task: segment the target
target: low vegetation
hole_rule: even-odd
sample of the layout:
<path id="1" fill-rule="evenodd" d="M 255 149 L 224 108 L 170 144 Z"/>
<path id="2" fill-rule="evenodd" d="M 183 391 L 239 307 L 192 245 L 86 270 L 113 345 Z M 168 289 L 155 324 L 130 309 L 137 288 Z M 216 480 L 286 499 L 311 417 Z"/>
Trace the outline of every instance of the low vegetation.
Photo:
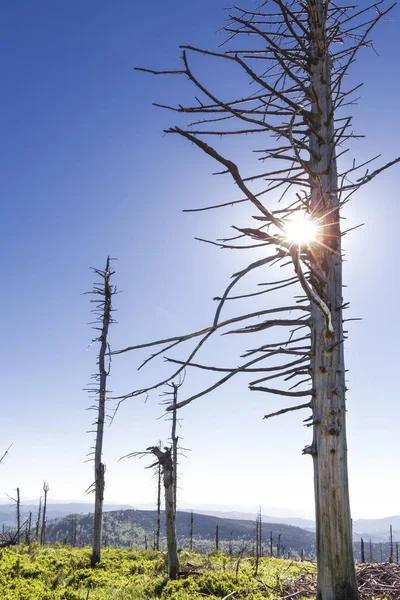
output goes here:
<path id="1" fill-rule="evenodd" d="M 250 600 L 265 598 L 276 600 L 290 593 L 290 581 L 303 577 L 313 580 L 315 573 L 315 564 L 267 558 L 260 559 L 256 573 L 256 558 L 228 557 L 221 552 L 215 552 L 208 556 L 181 552 L 181 566 L 183 573 L 178 581 L 169 581 L 167 577 L 166 557 L 163 552 L 103 549 L 101 563 L 94 568 L 90 568 L 91 548 L 78 549 L 67 546 L 41 547 L 36 544 L 25 546 L 5 548 L 0 551 L 0 587 L 2 600 L 143 600 L 154 598 L 165 600 L 203 600 L 207 598 L 246 598 Z M 302 596 L 296 595 L 296 600 L 301 600 Z"/>

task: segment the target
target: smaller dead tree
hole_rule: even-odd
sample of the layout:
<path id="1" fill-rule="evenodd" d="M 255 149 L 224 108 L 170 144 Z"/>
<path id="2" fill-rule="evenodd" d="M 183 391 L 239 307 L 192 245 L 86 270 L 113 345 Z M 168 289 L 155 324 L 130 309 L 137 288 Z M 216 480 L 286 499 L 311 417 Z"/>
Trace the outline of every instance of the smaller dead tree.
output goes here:
<path id="1" fill-rule="evenodd" d="M 40 497 L 39 500 L 38 512 L 37 517 L 35 535 L 35 541 L 39 541 L 40 527 L 41 519 L 42 501 L 42 497 Z"/>
<path id="2" fill-rule="evenodd" d="M 262 522 L 261 505 L 256 518 L 256 558 L 255 573 L 256 577 L 258 573 L 259 561 L 260 557 L 262 557 Z"/>
<path id="3" fill-rule="evenodd" d="M 21 543 L 20 542 L 20 530 L 21 526 L 20 513 L 20 490 L 18 486 L 17 488 L 17 500 L 16 504 L 17 518 L 17 544 Z"/>
<path id="4" fill-rule="evenodd" d="M 76 523 L 76 519 L 74 518 L 72 518 L 71 523 L 71 546 L 74 547 L 76 546 L 76 527 L 77 529 Z"/>
<path id="5" fill-rule="evenodd" d="M 16 498 L 14 498 L 6 494 L 16 505 L 16 522 L 17 526 L 16 539 L 16 544 L 20 544 L 20 532 L 21 528 L 20 515 L 20 490 L 18 486 L 16 489 L 17 495 L 16 493 Z"/>
<path id="6" fill-rule="evenodd" d="M 365 556 L 364 541 L 362 537 L 360 543 L 361 559 L 361 563 L 365 563 Z"/>
<path id="7" fill-rule="evenodd" d="M 181 449 L 178 444 L 179 442 L 179 437 L 177 434 L 177 426 L 179 422 L 177 415 L 178 394 L 179 388 L 183 385 L 185 376 L 180 377 L 178 383 L 172 382 L 166 385 L 168 389 L 169 387 L 171 391 L 165 391 L 162 396 L 166 396 L 166 400 L 161 403 L 167 406 L 167 410 L 171 412 L 171 437 L 173 468 L 174 480 L 173 484 L 174 494 L 174 508 L 175 516 L 176 518 L 177 506 L 177 491 L 178 469 L 178 454 Z"/>
<path id="8" fill-rule="evenodd" d="M 160 466 L 163 478 L 165 501 L 166 527 L 168 564 L 169 577 L 172 581 L 179 577 L 179 560 L 176 535 L 176 521 L 174 493 L 174 468 L 172 454 L 172 447 L 167 447 L 161 448 L 157 446 L 148 447 L 145 452 L 135 452 L 127 455 L 121 458 L 128 458 L 152 454 L 157 458 L 156 462 L 145 468 L 152 468 Z"/>
<path id="9" fill-rule="evenodd" d="M 156 535 L 155 548 L 158 552 L 160 549 L 160 539 L 161 517 L 161 486 L 162 472 L 161 465 L 162 464 L 158 463 L 157 468 L 157 520 Z M 159 445 L 161 449 L 161 440 Z"/>
<path id="10" fill-rule="evenodd" d="M 389 540 L 389 555 L 388 562 L 391 563 L 393 562 L 393 555 L 394 557 L 393 548 L 393 536 L 392 525 L 390 525 Z"/>
<path id="11" fill-rule="evenodd" d="M 166 447 L 162 450 L 157 446 L 146 449 L 157 457 L 157 461 L 161 466 L 162 469 L 165 497 L 166 527 L 167 539 L 168 560 L 169 578 L 172 580 L 177 579 L 179 572 L 179 560 L 177 548 L 176 531 L 176 521 L 174 491 L 174 468 L 171 448 Z"/>
<path id="12" fill-rule="evenodd" d="M 190 551 L 194 550 L 193 549 L 193 539 L 194 525 L 194 521 L 193 510 L 191 510 L 190 519 Z"/>
<path id="13" fill-rule="evenodd" d="M 46 533 L 46 521 L 47 499 L 47 494 L 50 488 L 48 483 L 44 481 L 43 486 L 44 495 L 43 510 L 42 522 L 41 537 L 41 542 L 40 540 L 41 545 L 45 545 Z"/>
<path id="14" fill-rule="evenodd" d="M 27 545 L 30 545 L 31 541 L 31 534 L 32 516 L 32 512 L 29 512 L 29 516 L 27 521 L 25 537 L 25 541 Z"/>

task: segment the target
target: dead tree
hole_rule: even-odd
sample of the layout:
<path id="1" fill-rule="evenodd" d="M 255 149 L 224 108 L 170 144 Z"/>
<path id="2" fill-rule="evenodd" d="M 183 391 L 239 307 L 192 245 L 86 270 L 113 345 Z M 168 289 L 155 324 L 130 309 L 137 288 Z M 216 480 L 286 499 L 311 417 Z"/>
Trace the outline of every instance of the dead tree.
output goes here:
<path id="1" fill-rule="evenodd" d="M 9 498 L 15 502 L 16 510 L 16 518 L 17 530 L 15 535 L 16 543 L 19 544 L 20 542 L 21 523 L 20 518 L 20 490 L 18 486 L 16 489 L 17 495 L 16 493 L 16 498 L 14 498 L 6 494 Z"/>
<path id="2" fill-rule="evenodd" d="M 256 548 L 255 546 L 256 554 L 255 577 L 258 573 L 259 561 L 260 557 L 262 557 L 262 520 L 261 505 L 256 517 Z"/>
<path id="3" fill-rule="evenodd" d="M 108 337 L 109 325 L 113 322 L 112 315 L 112 297 L 116 292 L 116 288 L 111 283 L 111 278 L 114 273 L 110 266 L 110 257 L 107 257 L 105 270 L 92 269 L 94 273 L 100 277 L 101 283 L 95 283 L 91 295 L 95 296 L 90 300 L 96 306 L 91 312 L 97 317 L 92 328 L 101 334 L 92 341 L 101 343 L 98 357 L 98 372 L 92 376 L 94 384 L 87 389 L 91 395 L 95 397 L 95 404 L 89 408 L 96 411 L 97 418 L 94 425 L 97 428 L 89 433 L 96 433 L 94 451 L 88 454 L 94 454 L 94 482 L 87 491 L 95 491 L 95 502 L 91 566 L 94 567 L 100 560 L 103 506 L 105 483 L 105 465 L 102 461 L 104 428 L 106 413 L 107 381 L 110 371 L 110 360 L 109 356 L 110 348 Z"/>
<path id="4" fill-rule="evenodd" d="M 177 492 L 178 470 L 178 456 L 180 448 L 179 447 L 179 437 L 177 434 L 177 429 L 178 419 L 177 414 L 178 394 L 179 388 L 184 384 L 184 377 L 180 378 L 179 379 L 178 383 L 174 382 L 167 384 L 171 391 L 164 392 L 163 395 L 167 397 L 161 404 L 166 405 L 171 414 L 171 438 L 172 449 L 173 471 L 174 481 L 173 485 L 174 495 L 174 506 L 175 516 L 176 518 L 177 506 Z"/>
<path id="5" fill-rule="evenodd" d="M 128 458 L 153 454 L 158 460 L 146 468 L 152 468 L 160 465 L 162 470 L 165 498 L 166 528 L 168 564 L 169 578 L 172 580 L 177 579 L 179 575 L 179 560 L 176 535 L 176 516 L 174 508 L 174 480 L 172 452 L 172 447 L 164 447 L 163 451 L 159 446 L 150 447 L 144 452 L 135 452 L 127 455 L 121 458 Z"/>
<path id="6" fill-rule="evenodd" d="M 154 74 L 184 76 L 196 90 L 193 105 L 161 106 L 191 118 L 188 125 L 171 127 L 165 133 L 179 135 L 219 164 L 217 175 L 229 175 L 240 191 L 241 197 L 222 204 L 202 207 L 193 210 L 209 210 L 240 203 L 247 203 L 256 222 L 254 227 L 235 225 L 235 236 L 208 242 L 222 249 L 262 250 L 263 256 L 235 274 L 222 296 L 216 298 L 218 305 L 211 325 L 195 332 L 119 350 L 123 352 L 145 347 L 162 346 L 148 360 L 153 359 L 188 341 L 194 343 L 185 360 L 166 355 L 174 369 L 170 376 L 147 387 L 121 396 L 120 401 L 151 391 L 173 380 L 186 368 L 204 369 L 220 376 L 215 383 L 178 403 L 176 408 L 180 408 L 214 390 L 236 375 L 260 374 L 248 383 L 250 390 L 296 399 L 307 398 L 306 402 L 268 414 L 266 418 L 309 408 L 312 415 L 305 420 L 313 429 L 313 441 L 302 451 L 313 459 L 316 513 L 316 545 L 318 565 L 317 600 L 358 600 L 352 546 L 347 463 L 344 343 L 345 337 L 343 311 L 348 305 L 342 298 L 342 238 L 347 232 L 340 228 L 341 210 L 353 194 L 387 168 L 400 161 L 400 157 L 371 171 L 370 162 L 346 164 L 341 162 L 347 143 L 358 136 L 352 131 L 352 119 L 344 109 L 353 102 L 357 84 L 345 89 L 349 69 L 360 49 L 371 46 L 370 31 L 392 8 L 380 0 L 367 7 L 343 6 L 329 0 L 271 0 L 261 2 L 257 10 L 233 9 L 224 28 L 228 38 L 224 48 L 213 51 L 191 46 L 182 46 L 182 68 L 165 71 L 139 69 Z M 259 333 L 260 342 L 245 350 L 237 367 L 208 365 L 194 359 L 215 331 L 231 335 Z M 206 81 L 212 60 L 228 65 L 229 78 L 233 69 L 251 85 L 229 99 L 212 90 L 215 81 Z M 276 289 L 293 288 L 295 298 L 285 306 L 255 308 L 224 320 L 222 314 L 225 304 L 260 301 Z M 220 141 L 234 136 L 238 143 L 251 133 L 262 167 L 249 167 L 250 158 L 241 166 L 229 158 L 232 146 Z M 278 266 L 282 275 L 260 284 L 262 289 L 235 292 L 234 288 L 245 281 L 248 275 L 263 274 L 267 266 Z M 197 71 L 201 55 L 208 61 L 206 72 Z M 265 338 L 265 332 L 287 331 L 282 337 Z M 273 386 L 273 380 L 280 380 L 283 385 Z"/>
<path id="7" fill-rule="evenodd" d="M 160 539 L 161 517 L 161 483 L 162 471 L 161 464 L 162 463 L 158 462 L 157 469 L 157 514 L 156 535 L 156 539 L 155 548 L 158 552 L 160 549 Z M 161 440 L 159 446 L 161 449 Z"/>
<path id="8" fill-rule="evenodd" d="M 17 517 L 17 544 L 21 543 L 20 542 L 20 530 L 21 526 L 20 513 L 20 490 L 18 486 L 17 489 L 16 509 Z"/>
<path id="9" fill-rule="evenodd" d="M 26 544 L 29 545 L 30 545 L 31 541 L 31 534 L 32 516 L 32 512 L 29 512 L 29 515 L 26 526 L 25 539 Z"/>
<path id="10" fill-rule="evenodd" d="M 46 521 L 47 499 L 47 494 L 50 488 L 48 483 L 44 481 L 43 486 L 44 495 L 43 510 L 42 523 L 41 534 L 41 538 L 40 542 L 42 546 L 45 544 L 46 534 Z"/>
<path id="11" fill-rule="evenodd" d="M 191 552 L 193 549 L 193 541 L 194 525 L 194 521 L 193 510 L 191 510 L 190 517 L 190 533 L 189 531 L 190 544 L 189 548 Z"/>
<path id="12" fill-rule="evenodd" d="M 176 531 L 176 521 L 174 493 L 174 469 L 171 448 L 166 447 L 162 451 L 158 446 L 148 448 L 148 450 L 155 455 L 162 468 L 164 485 L 165 499 L 166 525 L 168 560 L 169 577 L 172 581 L 177 578 L 179 574 L 179 560 L 177 548 Z"/>
<path id="13" fill-rule="evenodd" d="M 40 496 L 39 501 L 38 512 L 37 517 L 35 535 L 35 541 L 39 541 L 40 539 L 39 535 L 40 533 L 41 516 L 42 504 L 42 499 Z"/>

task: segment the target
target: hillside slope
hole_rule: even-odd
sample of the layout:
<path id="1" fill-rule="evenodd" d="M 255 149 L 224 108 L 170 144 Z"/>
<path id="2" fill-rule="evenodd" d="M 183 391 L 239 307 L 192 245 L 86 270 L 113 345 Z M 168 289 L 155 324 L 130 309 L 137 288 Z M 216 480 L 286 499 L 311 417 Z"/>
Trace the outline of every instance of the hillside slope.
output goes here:
<path id="1" fill-rule="evenodd" d="M 103 544 L 108 546 L 137 547 L 144 547 L 147 539 L 148 547 L 152 548 L 156 523 L 156 511 L 132 510 L 120 510 L 104 513 Z M 219 530 L 219 539 L 221 548 L 234 543 L 236 550 L 239 542 L 250 551 L 255 537 L 255 521 L 228 519 L 194 513 L 194 526 L 193 545 L 198 549 L 211 550 L 215 545 L 216 526 Z M 272 523 L 263 523 L 262 534 L 265 548 L 269 548 L 271 531 L 274 549 L 279 543 L 281 550 L 299 553 L 303 547 L 308 555 L 312 555 L 315 547 L 315 538 L 314 533 L 288 525 Z M 50 542 L 59 541 L 65 543 L 71 543 L 72 521 L 76 526 L 76 544 L 81 545 L 91 544 L 93 521 L 93 514 L 71 515 L 48 522 L 46 538 Z M 178 512 L 176 524 L 177 535 L 179 543 L 182 548 L 188 548 L 190 531 L 190 514 L 185 512 Z M 165 530 L 165 515 L 162 511 L 161 518 L 161 530 L 162 538 Z"/>

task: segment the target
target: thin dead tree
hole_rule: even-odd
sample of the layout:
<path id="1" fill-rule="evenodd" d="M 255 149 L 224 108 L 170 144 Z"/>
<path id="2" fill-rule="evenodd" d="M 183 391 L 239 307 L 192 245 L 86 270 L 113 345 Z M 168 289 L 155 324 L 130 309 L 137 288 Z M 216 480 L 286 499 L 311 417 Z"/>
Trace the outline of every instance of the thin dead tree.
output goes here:
<path id="1" fill-rule="evenodd" d="M 46 534 L 46 527 L 47 523 L 46 521 L 47 499 L 47 494 L 50 488 L 48 483 L 44 481 L 43 485 L 44 497 L 43 508 L 42 523 L 41 534 L 41 538 L 40 542 L 42 546 L 43 545 L 45 544 Z"/>
<path id="2" fill-rule="evenodd" d="M 31 541 L 31 535 L 32 517 L 32 513 L 30 510 L 29 515 L 26 525 L 25 540 L 25 541 L 27 545 L 30 545 Z"/>
<path id="3" fill-rule="evenodd" d="M 179 560 L 176 535 L 176 516 L 174 508 L 174 470 L 172 454 L 172 447 L 167 447 L 161 448 L 157 446 L 148 447 L 145 452 L 136 452 L 126 455 L 121 458 L 141 457 L 151 454 L 157 458 L 156 462 L 145 468 L 153 468 L 161 465 L 163 477 L 165 500 L 166 530 L 169 579 L 173 580 L 177 579 L 179 575 Z"/>
<path id="4" fill-rule="evenodd" d="M 194 519 L 193 510 L 191 510 L 190 515 L 190 530 L 189 534 L 190 544 L 189 548 L 191 552 L 193 549 L 193 542 L 194 524 Z"/>
<path id="5" fill-rule="evenodd" d="M 17 518 L 17 542 L 19 545 L 20 541 L 20 531 L 21 527 L 20 510 L 20 490 L 18 486 L 16 490 L 17 492 L 16 506 Z"/>
<path id="6" fill-rule="evenodd" d="M 89 431 L 96 434 L 94 451 L 88 454 L 94 454 L 94 483 L 88 488 L 88 492 L 95 492 L 95 502 L 91 566 L 94 567 L 100 560 L 104 491 L 105 487 L 105 465 L 102 461 L 104 429 L 106 415 L 107 381 L 110 371 L 111 362 L 110 355 L 110 346 L 108 340 L 109 325 L 113 323 L 112 314 L 112 296 L 117 292 L 116 287 L 111 284 L 111 279 L 114 272 L 110 266 L 110 257 L 107 257 L 106 265 L 104 270 L 92 269 L 94 273 L 100 277 L 100 283 L 95 283 L 90 294 L 94 296 L 90 301 L 96 305 L 92 312 L 97 317 L 92 325 L 94 330 L 100 331 L 100 335 L 91 342 L 99 342 L 100 346 L 97 363 L 98 367 L 98 372 L 92 376 L 93 383 L 87 390 L 95 400 L 95 404 L 89 408 L 96 411 L 95 430 Z"/>
<path id="7" fill-rule="evenodd" d="M 157 512 L 156 535 L 156 539 L 155 548 L 158 552 L 160 549 L 160 540 L 161 518 L 161 485 L 162 471 L 161 464 L 162 463 L 158 462 L 157 469 Z M 162 444 L 160 440 L 159 445 L 161 449 Z"/>
<path id="8" fill-rule="evenodd" d="M 167 391 L 162 394 L 167 397 L 162 403 L 171 413 L 171 437 L 173 468 L 173 473 L 174 481 L 173 485 L 174 499 L 174 506 L 175 516 L 176 518 L 177 506 L 177 493 L 178 471 L 178 454 L 181 449 L 179 446 L 179 437 L 177 433 L 177 425 L 179 422 L 177 415 L 178 394 L 179 388 L 184 384 L 184 376 L 179 378 L 178 382 L 172 382 L 166 386 L 171 389 L 171 391 Z"/>
<path id="9" fill-rule="evenodd" d="M 39 535 L 40 533 L 41 516 L 42 506 L 42 497 L 39 498 L 39 503 L 37 517 L 35 533 L 35 541 L 39 541 L 40 539 Z"/>
<path id="10" fill-rule="evenodd" d="M 392 525 L 390 525 L 389 538 L 389 553 L 388 562 L 391 563 L 393 562 L 393 558 L 394 554 L 393 549 L 393 532 Z"/>
<path id="11" fill-rule="evenodd" d="M 296 399 L 307 398 L 306 402 L 286 407 L 264 417 L 269 418 L 293 411 L 311 409 L 311 416 L 304 421 L 313 428 L 313 441 L 302 451 L 313 458 L 316 514 L 316 544 L 318 565 L 317 600 L 358 600 L 352 545 L 347 463 L 344 345 L 345 336 L 343 310 L 349 306 L 342 299 L 342 237 L 349 231 L 341 231 L 341 211 L 352 195 L 386 169 L 400 161 L 399 157 L 370 171 L 372 159 L 361 164 L 346 161 L 347 143 L 358 137 L 352 129 L 352 117 L 345 112 L 354 101 L 358 85 L 346 86 L 348 72 L 360 49 L 372 46 L 369 33 L 391 10 L 384 0 L 379 0 L 366 7 L 347 6 L 328 0 L 265 0 L 254 10 L 234 7 L 224 28 L 228 38 L 224 48 L 213 51 L 192 46 L 182 46 L 182 67 L 174 70 L 162 71 L 139 69 L 153 74 L 184 76 L 196 90 L 193 105 L 157 105 L 190 118 L 188 125 L 171 127 L 165 133 L 179 135 L 219 164 L 218 175 L 229 175 L 241 193 L 241 197 L 225 203 L 191 210 L 214 210 L 225 206 L 248 203 L 256 226 L 236 225 L 234 236 L 215 241 L 201 240 L 223 249 L 256 250 L 262 256 L 237 272 L 223 294 L 215 299 L 218 304 L 212 324 L 196 332 L 121 349 L 117 353 L 160 346 L 144 363 L 163 355 L 174 367 L 172 375 L 147 387 L 121 396 L 120 401 L 148 392 L 172 381 L 186 368 L 202 369 L 220 376 L 215 383 L 179 402 L 175 408 L 180 408 L 214 390 L 236 375 L 260 374 L 248 383 L 250 390 Z M 240 365 L 235 367 L 207 365 L 195 359 L 214 332 L 246 336 L 257 332 L 261 341 L 244 351 Z M 216 80 L 207 81 L 211 60 L 226 66 L 230 83 L 232 70 L 237 69 L 237 87 L 230 98 L 214 90 Z M 232 147 L 223 141 L 234 136 L 238 144 L 250 134 L 254 140 L 253 149 L 262 166 L 251 170 L 249 158 L 242 167 L 231 159 Z M 248 310 L 248 303 L 262 300 L 273 291 L 292 288 L 294 300 L 286 305 Z M 258 274 L 265 274 L 266 267 L 279 268 L 281 275 L 271 281 L 260 281 L 261 289 L 234 292 L 234 288 Z M 221 318 L 225 304 L 245 302 L 247 309 L 230 318 Z M 195 344 L 183 360 L 165 353 L 188 341 Z M 208 62 L 203 72 L 198 64 L 201 57 Z M 251 86 L 240 87 L 240 81 L 247 81 Z M 283 385 L 273 386 L 273 380 L 280 380 Z M 261 338 L 268 330 L 271 339 Z M 244 156 L 249 143 L 239 155 Z"/>
<path id="12" fill-rule="evenodd" d="M 15 502 L 16 512 L 16 516 L 17 530 L 15 535 L 16 539 L 16 543 L 19 544 L 20 542 L 21 525 L 20 514 L 21 514 L 20 507 L 20 490 L 18 486 L 16 489 L 17 495 L 16 493 L 16 498 L 12 497 L 7 494 L 6 494 L 9 498 Z"/>

